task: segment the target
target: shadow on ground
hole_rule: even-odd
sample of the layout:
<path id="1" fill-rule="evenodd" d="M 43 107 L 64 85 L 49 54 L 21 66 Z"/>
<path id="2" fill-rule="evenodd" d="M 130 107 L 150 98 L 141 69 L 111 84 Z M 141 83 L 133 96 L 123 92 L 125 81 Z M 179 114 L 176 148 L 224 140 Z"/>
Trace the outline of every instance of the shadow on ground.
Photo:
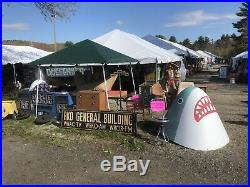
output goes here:
<path id="1" fill-rule="evenodd" d="M 224 121 L 230 124 L 235 125 L 248 126 L 248 122 L 246 121 Z"/>
<path id="2" fill-rule="evenodd" d="M 248 101 L 239 101 L 242 103 L 248 104 Z"/>

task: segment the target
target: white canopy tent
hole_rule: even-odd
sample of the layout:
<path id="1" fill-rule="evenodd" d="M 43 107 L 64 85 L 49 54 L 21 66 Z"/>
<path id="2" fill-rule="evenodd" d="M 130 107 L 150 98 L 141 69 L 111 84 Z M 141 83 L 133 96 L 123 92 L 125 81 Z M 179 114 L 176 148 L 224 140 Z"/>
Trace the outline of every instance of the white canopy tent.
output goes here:
<path id="1" fill-rule="evenodd" d="M 244 59 L 248 59 L 248 51 L 245 51 L 241 53 L 232 58 L 232 69 L 235 70 L 236 68 L 237 63 L 241 60 Z"/>
<path id="2" fill-rule="evenodd" d="M 206 51 L 203 52 L 208 53 L 206 54 L 210 55 L 216 58 L 222 58 L 210 52 Z"/>
<path id="3" fill-rule="evenodd" d="M 200 50 L 195 51 L 200 54 L 205 60 L 207 62 L 212 62 L 213 57 L 212 59 L 211 55 L 208 54 L 201 50 Z"/>
<path id="4" fill-rule="evenodd" d="M 232 58 L 235 59 L 248 59 L 248 51 L 245 51 L 239 54 Z"/>
<path id="5" fill-rule="evenodd" d="M 19 63 L 26 64 L 43 57 L 48 55 L 52 53 L 29 46 L 20 46 L 6 45 L 2 45 L 2 65 L 10 64 L 14 64 Z"/>
<path id="6" fill-rule="evenodd" d="M 93 40 L 93 41 L 126 55 L 138 60 L 140 64 L 144 64 L 155 63 L 164 63 L 180 61 L 182 60 L 182 58 L 173 53 L 167 51 L 161 48 L 146 41 L 135 35 L 121 31 L 116 29 L 97 38 Z"/>
<path id="7" fill-rule="evenodd" d="M 151 35 L 148 35 L 143 37 L 143 39 L 147 41 L 164 49 L 175 53 L 177 55 L 183 55 L 188 56 L 190 54 L 192 58 L 202 58 L 202 56 L 198 53 L 195 51 L 177 43 L 172 42 L 167 40 L 161 39 Z"/>
<path id="8" fill-rule="evenodd" d="M 13 66 L 14 78 L 14 82 L 16 85 L 16 75 L 15 64 L 19 63 L 23 64 L 27 64 L 33 61 L 48 55 L 52 53 L 29 46 L 22 46 L 6 45 L 2 45 L 2 65 L 12 64 Z"/>

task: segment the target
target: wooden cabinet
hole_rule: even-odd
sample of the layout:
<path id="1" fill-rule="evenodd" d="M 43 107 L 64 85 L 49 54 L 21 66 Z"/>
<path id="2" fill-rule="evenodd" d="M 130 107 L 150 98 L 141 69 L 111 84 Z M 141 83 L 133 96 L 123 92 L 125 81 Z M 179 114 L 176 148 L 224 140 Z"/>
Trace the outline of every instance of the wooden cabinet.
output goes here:
<path id="1" fill-rule="evenodd" d="M 101 91 L 84 90 L 82 91 L 77 92 L 76 99 L 76 107 L 77 109 L 94 110 L 104 111 L 107 110 L 107 105 L 106 96 L 105 92 Z"/>

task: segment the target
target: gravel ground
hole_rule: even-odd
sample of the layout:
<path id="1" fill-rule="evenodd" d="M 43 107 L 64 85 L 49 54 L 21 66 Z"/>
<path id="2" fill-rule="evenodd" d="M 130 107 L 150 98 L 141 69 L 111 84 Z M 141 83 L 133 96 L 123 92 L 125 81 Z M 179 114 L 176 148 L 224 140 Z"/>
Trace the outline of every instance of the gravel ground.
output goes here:
<path id="1" fill-rule="evenodd" d="M 74 148 L 69 150 L 58 147 L 47 147 L 33 139 L 23 138 L 16 136 L 3 136 L 3 171 L 3 184 L 9 184 L 38 183 L 46 184 L 50 183 L 73 184 L 89 183 L 126 184 L 138 183 L 143 184 L 248 184 L 248 150 L 248 90 L 247 85 L 241 84 L 232 85 L 215 77 L 216 70 L 197 74 L 188 78 L 196 83 L 204 83 L 208 85 L 207 93 L 213 102 L 222 120 L 230 139 L 229 144 L 219 150 L 206 152 L 190 150 L 173 143 L 165 143 L 162 141 L 155 141 L 156 131 L 144 130 L 152 124 L 144 123 L 139 123 L 138 135 L 144 142 L 145 146 L 143 150 L 130 150 L 121 146 L 115 142 L 95 140 L 96 141 L 77 144 Z M 103 172 L 100 168 L 100 162 L 104 159 L 112 160 L 113 155 L 124 155 L 128 159 L 136 159 L 151 160 L 147 174 L 141 177 L 138 172 Z"/>

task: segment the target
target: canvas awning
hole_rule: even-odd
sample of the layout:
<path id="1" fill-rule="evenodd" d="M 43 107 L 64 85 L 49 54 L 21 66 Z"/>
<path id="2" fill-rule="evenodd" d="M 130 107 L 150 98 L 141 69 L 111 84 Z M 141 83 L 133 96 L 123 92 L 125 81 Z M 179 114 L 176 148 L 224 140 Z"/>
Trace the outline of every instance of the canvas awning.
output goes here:
<path id="1" fill-rule="evenodd" d="M 210 52 L 206 51 L 203 51 L 214 58 L 215 58 L 219 59 L 223 57 L 221 57 L 216 55 Z"/>
<path id="2" fill-rule="evenodd" d="M 114 50 L 138 60 L 140 64 L 159 63 L 164 63 L 180 61 L 182 60 L 182 58 L 173 53 L 166 51 L 166 50 L 159 47 L 135 35 L 121 31 L 116 29 L 97 38 L 92 41 L 94 41 L 100 44 L 110 48 Z"/>
<path id="3" fill-rule="evenodd" d="M 71 46 L 63 49 L 47 56 L 34 61 L 29 64 L 30 65 L 59 65 L 57 64 L 64 65 L 87 65 L 85 66 L 92 65 L 99 65 L 106 64 L 113 65 L 111 64 L 118 65 L 124 65 L 137 62 L 137 60 L 108 48 L 97 43 L 87 39 L 87 40 L 82 41 Z"/>
<path id="4" fill-rule="evenodd" d="M 2 45 L 2 65 L 10 64 L 14 64 L 19 63 L 26 64 L 38 59 L 39 59 L 52 53 L 29 46 L 22 46 L 6 45 Z"/>
<path id="5" fill-rule="evenodd" d="M 167 40 L 161 39 L 151 35 L 148 35 L 143 37 L 143 39 L 147 41 L 164 49 L 175 53 L 177 55 L 184 55 L 186 56 L 190 54 L 192 58 L 202 58 L 197 52 L 184 46 L 177 43 L 172 42 Z"/>
<path id="6" fill-rule="evenodd" d="M 197 50 L 196 52 L 200 54 L 204 59 L 208 61 L 211 61 L 215 58 L 210 57 L 212 56 L 208 54 L 201 50 Z"/>
<path id="7" fill-rule="evenodd" d="M 248 59 L 248 51 L 245 51 L 239 54 L 232 58 L 235 59 Z"/>

